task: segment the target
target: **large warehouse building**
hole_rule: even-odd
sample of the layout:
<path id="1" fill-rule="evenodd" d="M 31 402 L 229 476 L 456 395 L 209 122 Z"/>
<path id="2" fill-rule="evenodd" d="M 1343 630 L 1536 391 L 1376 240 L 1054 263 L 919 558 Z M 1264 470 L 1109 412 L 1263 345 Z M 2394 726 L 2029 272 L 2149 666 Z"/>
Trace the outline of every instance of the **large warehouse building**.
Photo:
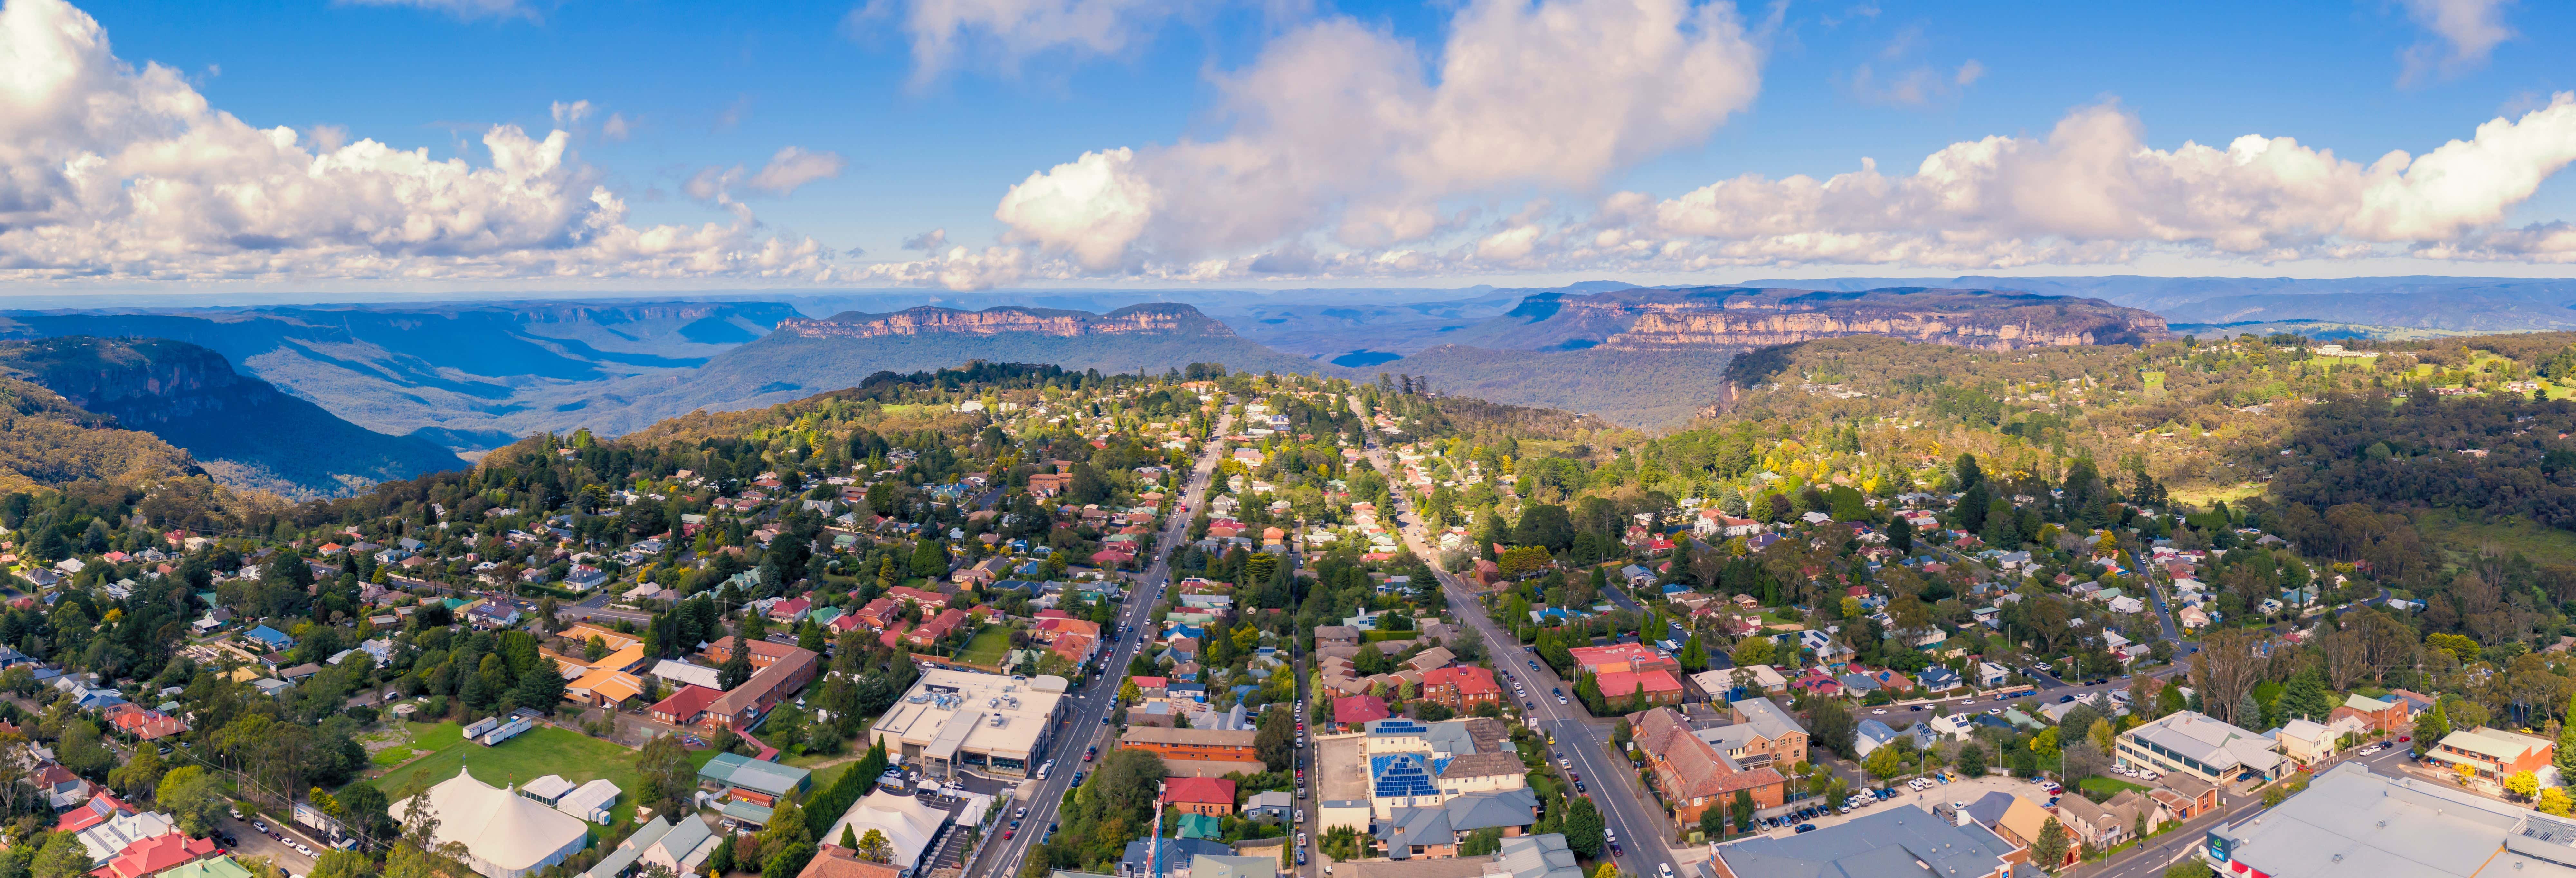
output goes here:
<path id="1" fill-rule="evenodd" d="M 870 739 L 885 746 L 889 754 L 935 778 L 949 778 L 962 768 L 991 774 L 1027 775 L 1044 754 L 1068 684 L 1063 678 L 1051 676 L 1019 677 L 929 667 L 910 691 L 870 728 Z"/>

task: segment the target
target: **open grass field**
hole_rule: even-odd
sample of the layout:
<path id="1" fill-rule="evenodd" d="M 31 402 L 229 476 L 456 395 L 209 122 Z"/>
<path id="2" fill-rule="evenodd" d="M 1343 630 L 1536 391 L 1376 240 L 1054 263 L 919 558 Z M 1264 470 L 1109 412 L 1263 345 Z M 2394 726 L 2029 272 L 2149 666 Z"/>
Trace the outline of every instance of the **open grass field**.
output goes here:
<path id="1" fill-rule="evenodd" d="M 999 666 L 1007 656 L 1010 646 L 1010 638 L 1007 630 L 1001 626 L 986 626 L 956 655 L 957 661 L 988 666 Z"/>
<path id="2" fill-rule="evenodd" d="M 2520 517 L 2497 517 L 2491 519 L 2450 509 L 2434 509 L 2417 514 L 2414 520 L 2420 533 L 2429 541 L 2455 554 L 2455 560 L 2464 561 L 2473 559 L 2490 547 L 2507 556 L 2518 552 L 2538 563 L 2576 563 L 2576 533 L 2549 527 Z"/>
<path id="3" fill-rule="evenodd" d="M 612 815 L 621 825 L 632 818 L 634 794 L 639 788 L 632 749 L 557 727 L 542 726 L 490 748 L 464 739 L 454 723 L 444 723 L 450 744 L 377 777 L 373 782 L 391 799 L 400 799 L 415 780 L 424 788 L 454 777 L 461 768 L 470 769 L 477 779 L 495 786 L 522 784 L 551 773 L 577 783 L 604 778 L 618 785 L 624 791 Z"/>
<path id="4" fill-rule="evenodd" d="M 406 723 L 411 736 L 408 741 L 378 751 L 371 755 L 371 761 L 379 767 L 388 768 L 399 766 L 415 758 L 445 749 L 462 741 L 462 726 L 455 722 L 449 721 L 432 724 Z"/>

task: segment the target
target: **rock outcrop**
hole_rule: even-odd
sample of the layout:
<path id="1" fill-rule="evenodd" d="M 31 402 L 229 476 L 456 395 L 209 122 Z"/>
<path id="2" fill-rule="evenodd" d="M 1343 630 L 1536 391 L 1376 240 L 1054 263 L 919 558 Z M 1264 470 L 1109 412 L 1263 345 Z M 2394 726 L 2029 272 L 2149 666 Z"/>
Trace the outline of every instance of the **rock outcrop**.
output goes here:
<path id="1" fill-rule="evenodd" d="M 970 311 L 932 306 L 923 306 L 887 314 L 844 313 L 820 320 L 790 319 L 779 322 L 777 331 L 810 338 L 862 339 L 907 336 L 969 335 L 976 336 L 1027 335 L 1067 337 L 1114 335 L 1185 334 L 1233 337 L 1233 331 L 1186 304 L 1155 303 L 1135 305 L 1102 314 L 1088 312 L 1009 306 Z"/>
<path id="2" fill-rule="evenodd" d="M 2097 300 L 2006 291 L 1896 288 L 1852 292 L 1730 287 L 1640 289 L 1585 296 L 1535 296 L 1487 330 L 1510 347 L 1572 349 L 1595 346 L 1636 350 L 1725 347 L 1741 349 L 1853 335 L 1876 335 L 1996 351 L 2041 346 L 2145 343 L 2169 337 L 2165 320 L 2152 313 Z"/>

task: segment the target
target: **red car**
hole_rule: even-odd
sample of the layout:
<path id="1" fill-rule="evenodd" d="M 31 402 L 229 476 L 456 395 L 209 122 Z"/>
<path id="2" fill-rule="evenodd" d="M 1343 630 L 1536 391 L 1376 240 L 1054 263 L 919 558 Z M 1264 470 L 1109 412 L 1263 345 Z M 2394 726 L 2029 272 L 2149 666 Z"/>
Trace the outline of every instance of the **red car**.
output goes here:
<path id="1" fill-rule="evenodd" d="M 1015 833 L 1016 829 L 1005 829 L 1000 837 L 1004 840 L 1008 840 L 1012 838 Z"/>

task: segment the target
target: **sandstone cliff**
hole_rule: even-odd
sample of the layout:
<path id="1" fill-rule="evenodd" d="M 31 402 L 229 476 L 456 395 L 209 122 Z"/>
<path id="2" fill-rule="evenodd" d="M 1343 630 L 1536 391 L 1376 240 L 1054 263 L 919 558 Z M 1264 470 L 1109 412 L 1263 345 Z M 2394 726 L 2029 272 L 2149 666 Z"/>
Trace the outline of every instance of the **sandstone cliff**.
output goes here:
<path id="1" fill-rule="evenodd" d="M 1105 314 L 1004 305 L 973 312 L 927 305 L 888 314 L 845 313 L 821 320 L 790 319 L 779 322 L 777 331 L 807 338 L 871 339 L 888 337 L 957 335 L 972 336 L 1026 335 L 1064 337 L 1165 334 L 1185 334 L 1232 337 L 1234 332 L 1188 305 L 1159 303 L 1129 306 Z"/>
<path id="2" fill-rule="evenodd" d="M 1844 336 L 1873 335 L 1991 350 L 2091 344 L 2133 344 L 2167 337 L 2166 321 L 2152 313 L 2095 300 L 2004 291 L 1897 288 L 1850 292 L 1728 287 L 1678 289 L 1639 289 L 1587 296 L 1535 295 L 1510 314 L 1479 328 L 1479 337 L 1466 343 L 1502 348 L 1572 350 L 1597 346 L 1615 349 L 1749 348 Z"/>

